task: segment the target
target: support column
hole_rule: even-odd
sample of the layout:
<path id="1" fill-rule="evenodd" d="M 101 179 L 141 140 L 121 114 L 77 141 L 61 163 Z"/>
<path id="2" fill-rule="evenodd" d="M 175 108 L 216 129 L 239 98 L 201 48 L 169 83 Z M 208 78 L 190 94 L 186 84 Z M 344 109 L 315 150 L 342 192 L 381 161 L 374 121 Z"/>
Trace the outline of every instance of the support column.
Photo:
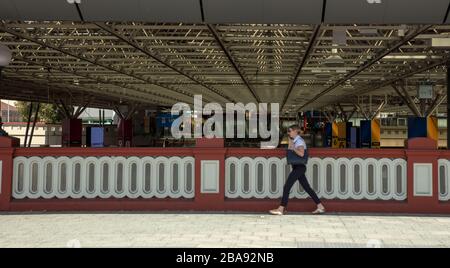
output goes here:
<path id="1" fill-rule="evenodd" d="M 62 147 L 82 147 L 82 120 L 78 118 L 92 101 L 92 98 L 86 102 L 83 106 L 79 106 L 76 111 L 73 106 L 68 106 L 64 101 L 60 99 L 59 101 L 61 105 L 56 106 L 61 110 L 65 117 L 62 121 Z"/>
<path id="2" fill-rule="evenodd" d="M 118 106 L 114 107 L 114 111 L 115 111 L 119 118 L 118 126 L 117 141 L 119 147 L 132 147 L 133 145 L 133 123 L 132 119 L 133 115 L 136 110 L 137 106 L 135 105 L 130 108 L 128 108 L 128 110 L 126 114 L 117 107 Z"/>
<path id="3" fill-rule="evenodd" d="M 14 147 L 20 147 L 20 140 L 16 138 L 7 136 L 0 136 L 0 211 L 8 211 L 10 208 L 10 203 L 12 196 L 12 188 L 13 166 L 13 159 Z"/>
<path id="4" fill-rule="evenodd" d="M 450 123 L 450 103 L 449 99 L 450 93 L 450 62 L 448 63 L 447 64 L 447 150 L 450 150 L 450 133 L 449 129 Z"/>
<path id="5" fill-rule="evenodd" d="M 201 138 L 196 140 L 196 148 L 194 149 L 195 165 L 195 198 L 196 208 L 200 210 L 219 210 L 224 207 L 225 197 L 225 154 L 226 150 L 224 147 L 224 139 L 220 139 L 216 138 L 212 139 Z"/>
<path id="6" fill-rule="evenodd" d="M 439 152 L 436 148 L 434 140 L 425 137 L 421 137 L 407 140 L 407 148 L 406 152 L 407 162 L 407 200 L 410 212 L 419 213 L 439 213 L 439 183 L 438 162 Z"/>

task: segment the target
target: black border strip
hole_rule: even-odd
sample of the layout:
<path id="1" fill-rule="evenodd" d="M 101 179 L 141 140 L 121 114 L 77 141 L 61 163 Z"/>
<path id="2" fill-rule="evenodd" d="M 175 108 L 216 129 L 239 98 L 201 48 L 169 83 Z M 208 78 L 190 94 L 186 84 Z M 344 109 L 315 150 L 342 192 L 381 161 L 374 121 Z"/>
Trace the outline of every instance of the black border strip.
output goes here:
<path id="1" fill-rule="evenodd" d="M 442 23 L 442 24 L 446 24 L 447 19 L 449 15 L 450 9 L 450 2 L 447 8 L 446 13 L 444 17 L 444 19 Z"/>
<path id="2" fill-rule="evenodd" d="M 203 5 L 203 0 L 199 0 L 201 15 L 202 22 L 205 22 L 204 12 Z"/>
<path id="3" fill-rule="evenodd" d="M 76 8 L 79 16 L 82 22 L 83 21 L 84 23 L 84 20 L 81 10 L 79 6 L 79 4 L 75 3 Z"/>
<path id="4" fill-rule="evenodd" d="M 327 0 L 323 0 L 322 15 L 321 22 L 324 23 L 326 8 L 327 4 Z"/>

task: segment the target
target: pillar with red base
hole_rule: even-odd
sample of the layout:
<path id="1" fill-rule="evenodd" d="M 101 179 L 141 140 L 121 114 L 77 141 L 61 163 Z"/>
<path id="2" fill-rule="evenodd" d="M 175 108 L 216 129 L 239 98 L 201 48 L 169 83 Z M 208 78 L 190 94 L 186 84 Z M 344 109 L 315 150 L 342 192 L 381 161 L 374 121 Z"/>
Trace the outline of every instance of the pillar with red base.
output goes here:
<path id="1" fill-rule="evenodd" d="M 10 203 L 12 195 L 12 185 L 13 159 L 14 147 L 19 147 L 20 139 L 12 137 L 0 136 L 0 211 L 6 211 L 10 209 Z"/>
<path id="2" fill-rule="evenodd" d="M 81 119 L 71 118 L 65 118 L 62 122 L 62 146 L 65 147 L 81 147 L 82 143 L 82 121 Z"/>
<path id="3" fill-rule="evenodd" d="M 125 119 L 121 118 L 119 121 L 118 126 L 118 133 L 117 137 L 118 141 L 118 146 L 121 147 L 129 147 L 133 146 L 133 141 L 132 143 L 133 137 L 133 130 L 132 119 Z"/>
<path id="4" fill-rule="evenodd" d="M 201 138 L 196 140 L 196 146 L 194 150 L 195 166 L 195 199 L 196 207 L 200 210 L 216 210 L 219 208 L 224 207 L 225 197 L 225 154 L 226 150 L 224 147 L 224 139 L 219 139 L 217 138 L 213 139 Z"/>
<path id="5" fill-rule="evenodd" d="M 407 200 L 410 211 L 416 213 L 439 212 L 439 186 L 438 163 L 439 152 L 436 148 L 436 141 L 432 139 L 423 137 L 410 139 L 407 142 L 406 154 L 407 158 Z"/>

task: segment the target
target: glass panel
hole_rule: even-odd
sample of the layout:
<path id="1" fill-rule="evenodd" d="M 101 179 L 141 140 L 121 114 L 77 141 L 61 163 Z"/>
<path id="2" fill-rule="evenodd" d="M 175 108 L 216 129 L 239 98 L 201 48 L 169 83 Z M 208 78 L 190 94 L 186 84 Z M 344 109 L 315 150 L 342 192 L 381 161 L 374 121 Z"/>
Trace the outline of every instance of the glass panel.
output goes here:
<path id="1" fill-rule="evenodd" d="M 38 179 L 39 167 L 37 163 L 33 163 L 31 169 L 31 187 L 30 192 L 33 193 L 37 193 L 38 189 Z"/>
<path id="2" fill-rule="evenodd" d="M 66 163 L 62 163 L 60 167 L 60 184 L 59 191 L 63 193 L 66 192 L 67 188 L 67 167 Z"/>
<path id="3" fill-rule="evenodd" d="M 76 163 L 75 166 L 74 171 L 75 169 L 74 175 L 73 188 L 74 193 L 80 193 L 81 191 L 81 165 L 80 163 Z"/>
<path id="4" fill-rule="evenodd" d="M 382 168 L 382 193 L 384 194 L 388 194 L 389 192 L 389 170 L 387 165 L 383 165 Z"/>
<path id="5" fill-rule="evenodd" d="M 368 193 L 370 194 L 374 194 L 375 192 L 375 184 L 374 171 L 374 167 L 371 163 L 368 167 Z"/>
<path id="6" fill-rule="evenodd" d="M 250 190 L 250 186 L 249 169 L 249 164 L 244 164 L 244 174 L 243 178 L 244 180 L 243 187 L 243 191 L 244 193 L 248 193 Z"/>
<path id="7" fill-rule="evenodd" d="M 396 181 L 397 187 L 396 191 L 399 195 L 403 193 L 403 169 L 401 165 L 397 165 L 396 170 Z"/>
<path id="8" fill-rule="evenodd" d="M 123 192 L 123 165 L 124 164 L 120 163 L 117 165 L 116 182 L 116 192 L 121 193 Z"/>
<path id="9" fill-rule="evenodd" d="M 333 189 L 332 183 L 333 181 L 333 175 L 332 166 L 331 164 L 327 164 L 326 169 L 326 189 L 327 193 L 332 193 Z"/>
<path id="10" fill-rule="evenodd" d="M 88 189 L 87 189 L 89 193 L 93 193 L 95 190 L 95 165 L 94 163 L 90 163 L 88 169 Z"/>
<path id="11" fill-rule="evenodd" d="M 271 183 L 270 190 L 273 194 L 274 193 L 277 191 L 277 165 L 273 163 L 271 166 Z"/>
<path id="12" fill-rule="evenodd" d="M 160 163 L 158 169 L 159 167 L 159 181 L 158 190 L 159 192 L 163 192 L 165 188 L 165 184 L 164 186 L 165 180 L 164 181 L 165 173 L 165 168 L 163 163 Z"/>
<path id="13" fill-rule="evenodd" d="M 151 165 L 150 163 L 146 163 L 145 166 L 145 173 L 144 177 L 145 177 L 144 187 L 144 191 L 148 193 L 151 192 Z"/>
<path id="14" fill-rule="evenodd" d="M 52 191 L 52 183 L 53 171 L 53 167 L 52 163 L 47 163 L 45 167 L 45 189 L 44 189 L 46 193 L 51 193 Z"/>
<path id="15" fill-rule="evenodd" d="M 341 164 L 340 167 L 340 191 L 341 193 L 345 193 L 347 192 L 346 177 L 346 166 L 343 164 Z"/>
<path id="16" fill-rule="evenodd" d="M 108 163 L 104 163 L 103 165 L 103 169 L 102 174 L 103 174 L 102 181 L 102 191 L 103 193 L 107 193 L 109 190 L 109 165 Z"/>
<path id="17" fill-rule="evenodd" d="M 24 164 L 22 163 L 21 162 L 18 166 L 18 176 L 17 191 L 18 193 L 22 193 L 24 189 Z"/>
<path id="18" fill-rule="evenodd" d="M 359 194 L 361 191 L 361 168 L 359 164 L 358 164 L 354 166 L 354 177 L 353 175 L 354 182 L 353 180 L 354 186 L 354 192 L 355 194 Z"/>
<path id="19" fill-rule="evenodd" d="M 130 192 L 132 193 L 136 193 L 137 191 L 137 165 L 136 163 L 132 163 L 131 168 L 131 174 L 130 183 L 129 188 L 130 186 Z"/>
<path id="20" fill-rule="evenodd" d="M 178 171 L 179 165 L 176 163 L 172 165 L 172 191 L 174 192 L 178 192 L 179 190 L 179 178 Z"/>
<path id="21" fill-rule="evenodd" d="M 264 189 L 264 180 L 263 163 L 262 165 L 261 163 L 257 165 L 257 192 L 259 193 L 263 193 Z"/>
<path id="22" fill-rule="evenodd" d="M 193 175 L 192 164 L 190 163 L 188 163 L 186 167 L 186 192 L 191 193 L 193 190 Z"/>
<path id="23" fill-rule="evenodd" d="M 445 166 L 440 166 L 439 169 L 439 182 L 440 194 L 445 195 L 447 192 L 446 177 L 445 170 Z"/>
<path id="24" fill-rule="evenodd" d="M 231 193 L 237 192 L 236 191 L 236 167 L 234 163 L 230 164 L 230 175 L 229 180 L 230 178 L 230 184 L 229 188 Z"/>

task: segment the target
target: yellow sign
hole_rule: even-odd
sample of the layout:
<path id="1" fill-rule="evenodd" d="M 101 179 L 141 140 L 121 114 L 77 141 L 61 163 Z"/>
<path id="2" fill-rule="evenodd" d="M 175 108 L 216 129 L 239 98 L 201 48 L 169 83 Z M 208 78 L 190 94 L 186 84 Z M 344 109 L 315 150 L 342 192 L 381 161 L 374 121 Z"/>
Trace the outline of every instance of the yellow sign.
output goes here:
<path id="1" fill-rule="evenodd" d="M 346 123 L 344 122 L 339 122 L 338 124 L 337 122 L 338 134 L 338 148 L 346 148 Z"/>
<path id="2" fill-rule="evenodd" d="M 332 124 L 332 148 L 339 148 L 339 144 L 338 127 L 338 123 L 334 122 Z"/>
<path id="3" fill-rule="evenodd" d="M 371 148 L 380 148 L 381 143 L 381 134 L 380 119 L 375 119 L 371 121 Z"/>
<path id="4" fill-rule="evenodd" d="M 438 145 L 439 132 L 438 129 L 438 121 L 436 117 L 434 116 L 430 116 L 428 117 L 427 118 L 427 137 L 436 141 L 436 148 Z"/>

